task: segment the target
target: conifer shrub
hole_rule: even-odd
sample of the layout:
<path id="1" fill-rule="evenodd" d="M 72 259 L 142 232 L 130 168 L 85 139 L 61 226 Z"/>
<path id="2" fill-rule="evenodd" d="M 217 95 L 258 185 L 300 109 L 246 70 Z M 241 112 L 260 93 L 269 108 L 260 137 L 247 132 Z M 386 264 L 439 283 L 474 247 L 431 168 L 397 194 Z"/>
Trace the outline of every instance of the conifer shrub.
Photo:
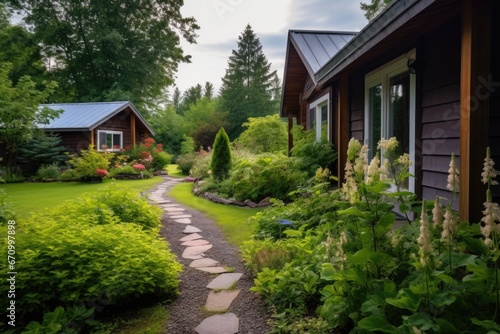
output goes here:
<path id="1" fill-rule="evenodd" d="M 220 181 L 224 180 L 228 177 L 232 166 L 231 151 L 229 138 L 223 127 L 221 128 L 217 134 L 214 142 L 213 149 L 211 165 L 212 174 L 215 180 Z"/>

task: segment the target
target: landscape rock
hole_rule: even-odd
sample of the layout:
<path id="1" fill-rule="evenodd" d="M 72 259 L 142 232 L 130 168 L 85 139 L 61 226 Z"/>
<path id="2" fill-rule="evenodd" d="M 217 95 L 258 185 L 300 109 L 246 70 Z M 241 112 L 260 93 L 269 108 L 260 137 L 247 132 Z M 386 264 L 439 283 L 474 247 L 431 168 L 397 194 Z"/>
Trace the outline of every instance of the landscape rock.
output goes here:
<path id="1" fill-rule="evenodd" d="M 233 300 L 237 297 L 241 290 L 233 290 L 231 291 L 220 291 L 216 292 L 214 291 L 210 291 L 205 307 L 207 311 L 212 312 L 224 312 L 228 310 Z"/>
<path id="2" fill-rule="evenodd" d="M 225 314 L 212 316 L 205 319 L 194 330 L 199 334 L 235 334 L 239 332 L 239 319 L 235 314 L 231 313 L 227 313 Z"/>
<path id="3" fill-rule="evenodd" d="M 242 273 L 226 273 L 220 275 L 211 281 L 206 287 L 210 289 L 228 289 L 232 287 L 243 275 Z"/>
<path id="4" fill-rule="evenodd" d="M 189 267 L 196 268 L 215 267 L 219 265 L 219 261 L 214 260 L 209 258 L 203 258 L 205 259 L 201 259 L 192 261 Z"/>
<path id="5" fill-rule="evenodd" d="M 249 207 L 252 208 L 256 208 L 258 204 L 248 199 L 243 202 Z"/>

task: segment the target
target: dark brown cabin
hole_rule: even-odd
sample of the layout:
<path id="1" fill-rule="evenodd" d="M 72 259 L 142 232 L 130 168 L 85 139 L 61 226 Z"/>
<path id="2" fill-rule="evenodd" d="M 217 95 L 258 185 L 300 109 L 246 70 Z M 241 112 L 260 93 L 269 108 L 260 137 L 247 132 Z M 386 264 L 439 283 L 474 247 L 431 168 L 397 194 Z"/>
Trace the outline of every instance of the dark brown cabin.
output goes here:
<path id="1" fill-rule="evenodd" d="M 491 0 L 418 0 L 412 1 L 396 0 L 317 69 L 312 70 L 310 65 L 321 51 L 314 45 L 297 43 L 297 35 L 313 34 L 313 32 L 289 31 L 282 101 L 281 116 L 289 118 L 289 128 L 298 123 L 308 129 L 315 123 L 317 127 L 317 136 L 328 136 L 339 153 L 338 166 L 339 179 L 342 180 L 349 138 L 355 137 L 373 147 L 381 137 L 387 138 L 396 136 L 414 162 L 412 173 L 416 176 L 409 186 L 420 198 L 433 200 L 437 195 L 448 198 L 452 195 L 446 190 L 448 166 L 451 154 L 455 154 L 459 162 L 461 191 L 454 205 L 463 219 L 478 223 L 485 199 L 485 186 L 480 182 L 486 147 L 491 147 L 493 157 L 500 165 L 500 23 L 495 18 L 500 15 L 500 2 Z M 494 201 L 500 201 L 500 187 L 493 188 Z M 320 123 L 324 123 L 329 131 L 321 130 Z"/>
<path id="2" fill-rule="evenodd" d="M 58 118 L 54 119 L 48 124 L 38 126 L 46 131 L 58 134 L 62 140 L 62 145 L 67 147 L 68 151 L 72 153 L 76 153 L 83 148 L 88 148 L 89 145 L 94 145 L 97 150 L 117 151 L 133 146 L 146 138 L 154 135 L 153 131 L 147 122 L 130 102 L 125 101 L 123 102 L 81 103 L 48 104 L 40 106 L 62 111 Z"/>

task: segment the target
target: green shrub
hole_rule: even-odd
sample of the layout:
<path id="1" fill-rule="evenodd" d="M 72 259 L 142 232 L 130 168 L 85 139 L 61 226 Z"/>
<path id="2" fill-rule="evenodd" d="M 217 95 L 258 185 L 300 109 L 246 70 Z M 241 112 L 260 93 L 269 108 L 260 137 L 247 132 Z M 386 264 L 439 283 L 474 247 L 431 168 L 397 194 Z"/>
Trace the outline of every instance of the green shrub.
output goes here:
<path id="1" fill-rule="evenodd" d="M 120 166 L 113 168 L 109 171 L 108 177 L 115 177 L 116 175 L 123 174 L 136 174 L 136 175 L 140 174 L 140 171 L 134 168 L 130 165 L 123 165 L 125 166 Z"/>
<path id="2" fill-rule="evenodd" d="M 229 172 L 231 169 L 232 164 L 230 143 L 228 135 L 222 127 L 217 134 L 213 146 L 213 150 L 212 155 L 211 166 L 212 174 L 215 180 L 220 181 L 225 179 L 229 176 Z"/>
<path id="3" fill-rule="evenodd" d="M 35 134 L 33 139 L 29 142 L 20 146 L 18 151 L 18 155 L 17 159 L 26 175 L 30 176 L 35 175 L 40 166 L 53 164 L 60 165 L 68 160 L 68 156 L 65 152 L 66 148 L 61 145 L 61 138 L 57 135 L 53 134 L 49 134 L 44 131 L 40 131 Z"/>
<path id="4" fill-rule="evenodd" d="M 179 156 L 176 160 L 176 164 L 178 165 L 178 169 L 185 175 L 189 175 L 191 170 L 195 164 L 199 157 L 199 154 L 195 153 L 189 153 L 191 154 L 186 154 Z"/>
<path id="5" fill-rule="evenodd" d="M 0 188 L 0 225 L 5 225 L 10 220 L 15 220 L 16 216 L 15 211 L 11 204 L 11 203 L 8 202 L 8 197 L 4 190 Z"/>
<path id="6" fill-rule="evenodd" d="M 175 296 L 178 291 L 178 275 L 182 268 L 168 248 L 167 244 L 150 233 L 146 233 L 136 224 L 91 225 L 75 221 L 70 224 L 54 219 L 41 221 L 33 219 L 25 223 L 18 223 L 16 238 L 16 291 L 23 291 L 16 295 L 16 325 L 35 319 L 59 306 L 64 308 L 82 305 L 86 307 L 107 308 L 130 305 L 142 300 L 158 300 Z M 1 301 L 2 319 L 6 319 L 7 297 Z M 1 284 L 0 293 L 5 297 L 9 288 L 9 284 Z M 3 272 L 8 272 L 7 261 L 2 261 L 0 268 Z M 3 249 L 7 249 L 6 238 L 1 238 L 0 245 Z"/>
<path id="7" fill-rule="evenodd" d="M 292 129 L 294 140 L 294 146 L 292 149 L 292 156 L 298 158 L 297 167 L 302 171 L 307 172 L 309 177 L 313 176 L 319 167 L 325 168 L 325 167 L 329 168 L 337 158 L 337 154 L 334 150 L 332 144 L 324 138 L 319 141 L 316 141 L 316 135 L 314 130 L 303 131 L 303 127 L 297 126 Z"/>
<path id="8" fill-rule="evenodd" d="M 36 215 L 34 219 L 40 220 L 53 219 L 70 224 L 76 221 L 83 222 L 90 224 L 102 224 L 133 223 L 141 226 L 143 229 L 156 231 L 159 227 L 162 213 L 161 209 L 156 206 L 149 204 L 145 198 L 141 197 L 139 193 L 112 185 L 99 190 L 97 193 L 87 194 L 76 200 L 68 201 L 55 208 L 44 211 Z"/>
<path id="9" fill-rule="evenodd" d="M 242 126 L 247 128 L 235 141 L 236 144 L 243 147 L 256 154 L 267 153 L 285 153 L 287 149 L 288 139 L 288 135 L 287 124 L 281 120 L 278 114 L 255 118 L 251 117 Z"/>
<path id="10" fill-rule="evenodd" d="M 84 307 L 71 307 L 66 310 L 62 307 L 58 307 L 52 312 L 48 312 L 43 315 L 43 320 L 41 323 L 34 321 L 29 323 L 23 331 L 22 334 L 75 334 L 82 331 L 80 330 L 86 327 L 90 324 L 91 316 L 93 315 L 94 309 L 87 309 Z"/>
<path id="11" fill-rule="evenodd" d="M 64 171 L 63 171 L 60 176 L 60 180 L 65 181 L 78 181 L 81 177 L 79 173 L 74 169 L 69 169 Z"/>
<path id="12" fill-rule="evenodd" d="M 211 154 L 201 155 L 197 160 L 196 158 L 195 162 L 190 171 L 191 175 L 194 177 L 205 179 L 209 177 L 211 173 L 210 172 Z"/>
<path id="13" fill-rule="evenodd" d="M 171 163 L 172 157 L 172 155 L 170 155 L 165 152 L 159 152 L 154 156 L 153 161 L 151 165 L 152 169 L 156 171 L 161 170 L 163 170 L 167 165 Z"/>
<path id="14" fill-rule="evenodd" d="M 26 178 L 22 175 L 22 171 L 18 169 L 12 168 L 11 168 L 4 167 L 0 168 L 0 179 L 1 179 L 6 183 L 16 183 L 23 182 Z"/>
<path id="15" fill-rule="evenodd" d="M 37 178 L 40 179 L 59 179 L 61 175 L 59 167 L 55 164 L 51 164 L 53 165 L 41 165 L 37 172 Z"/>
<path id="16" fill-rule="evenodd" d="M 87 177 L 96 176 L 96 170 L 101 169 L 106 170 L 109 168 L 110 162 L 114 155 L 113 153 L 105 152 L 99 152 L 92 146 L 94 145 L 89 145 L 89 148 L 80 150 L 80 156 L 72 155 L 69 162 L 81 177 Z"/>

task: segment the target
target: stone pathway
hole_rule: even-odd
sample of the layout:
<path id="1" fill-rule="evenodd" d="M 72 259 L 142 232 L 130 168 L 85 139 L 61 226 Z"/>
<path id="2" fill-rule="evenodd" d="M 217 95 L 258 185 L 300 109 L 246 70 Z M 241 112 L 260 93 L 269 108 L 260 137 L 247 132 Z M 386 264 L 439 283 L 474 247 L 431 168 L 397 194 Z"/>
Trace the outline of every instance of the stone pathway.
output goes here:
<path id="1" fill-rule="evenodd" d="M 233 269 L 226 267 L 218 261 L 207 257 L 207 253 L 214 247 L 209 240 L 204 239 L 202 230 L 196 227 L 196 222 L 191 221 L 192 216 L 182 213 L 186 210 L 182 206 L 165 199 L 164 195 L 168 188 L 183 180 L 168 177 L 164 177 L 165 181 L 150 193 L 149 199 L 163 209 L 166 215 L 177 223 L 186 226 L 183 232 L 186 236 L 178 240 L 181 245 L 185 247 L 182 258 L 192 260 L 189 267 L 194 268 L 209 275 L 217 275 L 206 287 L 209 291 L 205 306 L 200 305 L 208 316 L 199 324 L 192 327 L 197 334 L 235 334 L 239 332 L 239 318 L 234 313 L 228 312 L 232 302 L 238 297 L 240 290 L 236 288 L 238 281 L 244 274 L 231 272 Z"/>

